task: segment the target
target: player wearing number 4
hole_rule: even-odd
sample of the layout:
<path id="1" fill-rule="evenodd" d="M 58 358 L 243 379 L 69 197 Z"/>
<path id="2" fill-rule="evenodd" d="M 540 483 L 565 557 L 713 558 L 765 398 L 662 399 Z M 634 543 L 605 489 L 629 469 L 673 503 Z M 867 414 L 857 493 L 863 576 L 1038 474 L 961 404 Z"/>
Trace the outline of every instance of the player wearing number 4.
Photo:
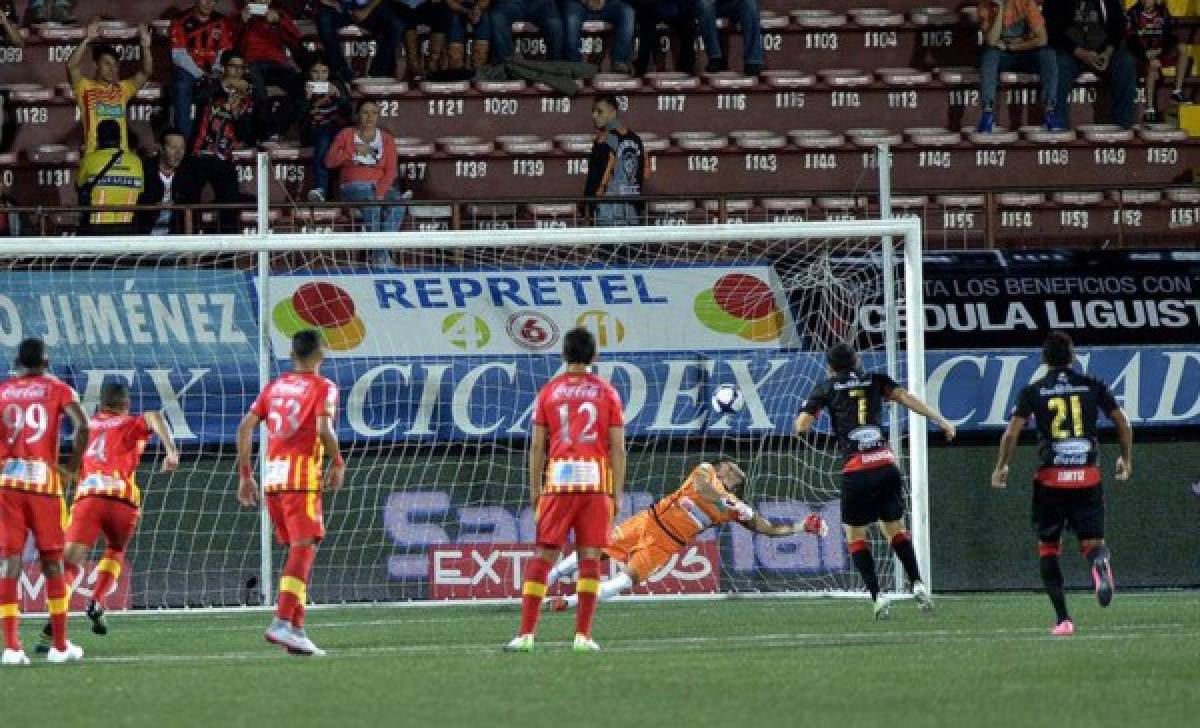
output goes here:
<path id="1" fill-rule="evenodd" d="M 89 439 L 75 493 L 69 524 L 66 531 L 65 570 L 68 586 L 74 586 L 87 557 L 101 533 L 105 539 L 105 550 L 97 568 L 97 577 L 85 613 L 92 623 L 92 632 L 102 636 L 108 632 L 103 601 L 119 579 L 125 550 L 132 537 L 140 516 L 140 491 L 136 482 L 135 471 L 150 434 L 158 436 L 166 452 L 162 467 L 164 473 L 178 468 L 179 456 L 167 424 L 160 412 L 152 411 L 131 417 L 129 389 L 124 382 L 107 382 L 102 389 L 99 411 L 89 422 Z M 51 646 L 52 628 L 47 624 L 36 652 L 48 652 Z"/>
<path id="2" fill-rule="evenodd" d="M 877 521 L 901 562 L 911 584 L 914 597 L 922 611 L 932 608 L 932 598 L 922 581 L 913 545 L 904 523 L 903 479 L 882 428 L 883 399 L 887 399 L 934 421 L 950 441 L 955 435 L 955 428 L 950 422 L 913 396 L 885 374 L 861 371 L 856 351 L 848 344 L 837 344 L 826 353 L 830 377 L 810 394 L 795 422 L 797 434 L 809 433 L 822 409 L 829 409 L 832 429 L 843 457 L 841 496 L 842 520 L 851 557 L 873 599 L 875 618 L 886 619 L 890 613 L 890 602 L 881 594 L 872 554 L 867 540 L 868 526 Z"/>
<path id="3" fill-rule="evenodd" d="M 550 380 L 539 392 L 533 412 L 530 446 L 530 488 L 536 523 L 537 553 L 525 565 L 521 619 L 518 635 L 505 646 L 505 651 L 530 652 L 534 647 L 534 635 L 547 585 L 547 575 L 572 531 L 579 559 L 576 592 L 578 600 L 574 648 L 578 653 L 600 649 L 591 637 L 591 625 L 597 601 L 602 550 L 606 546 L 615 502 L 619 502 L 623 490 L 625 470 L 624 422 L 620 397 L 610 384 L 587 370 L 596 357 L 596 339 L 587 329 L 577 328 L 568 331 L 562 340 L 566 372 Z"/>
<path id="4" fill-rule="evenodd" d="M 44 341 L 28 338 L 18 345 L 16 365 L 20 373 L 0 384 L 0 574 L 0 624 L 3 628 L 5 648 L 0 658 L 2 666 L 30 665 L 19 638 L 18 580 L 21 573 L 21 557 L 28 531 L 32 531 L 41 561 L 52 630 L 52 646 L 46 658 L 53 664 L 83 659 L 83 650 L 67 640 L 68 586 L 63 572 L 64 528 L 67 510 L 63 494 L 63 476 L 58 467 L 60 422 L 64 413 L 72 420 L 75 432 L 68 469 L 69 476 L 78 471 L 88 436 L 88 423 L 74 389 L 47 372 Z"/>
<path id="5" fill-rule="evenodd" d="M 1116 426 L 1121 453 L 1116 462 L 1115 477 L 1118 481 L 1128 480 L 1132 472 L 1132 428 L 1105 383 L 1072 370 L 1073 344 L 1067 333 L 1050 333 L 1043 346 L 1043 360 L 1047 368 L 1046 375 L 1021 390 L 1008 427 L 1003 436 L 991 483 L 995 489 L 1007 486 L 1009 464 L 1018 444 L 1019 433 L 1032 416 L 1038 429 L 1040 464 L 1033 483 L 1033 523 L 1038 541 L 1041 577 L 1056 613 L 1056 624 L 1051 631 L 1054 636 L 1071 636 L 1075 628 L 1067 610 L 1058 556 L 1064 526 L 1076 532 L 1081 551 L 1090 564 L 1096 597 L 1103 608 L 1111 602 L 1114 586 L 1109 553 L 1104 540 L 1104 508 L 1100 471 L 1096 464 L 1098 452 L 1097 429 L 1098 412 L 1105 412 Z"/>
<path id="6" fill-rule="evenodd" d="M 613 530 L 608 547 L 604 549 L 607 556 L 620 563 L 620 574 L 600 583 L 598 599 L 603 602 L 645 580 L 692 544 L 704 531 L 735 521 L 754 532 L 773 537 L 783 537 L 804 533 L 823 537 L 828 530 L 824 520 L 818 514 L 811 514 L 803 520 L 788 524 L 773 524 L 741 500 L 746 487 L 746 475 L 732 459 L 722 458 L 715 465 L 705 462 L 696 467 L 680 488 L 651 507 L 621 523 Z M 578 557 L 573 554 L 558 563 L 548 575 L 547 587 L 564 576 L 574 576 L 578 570 Z M 554 598 L 551 605 L 556 612 L 576 606 L 578 597 Z"/>
<path id="7" fill-rule="evenodd" d="M 267 455 L 263 488 L 267 508 L 278 542 L 290 547 L 281 577 L 275 617 L 263 637 L 294 655 L 317 656 L 326 654 L 305 635 L 304 623 L 308 579 L 315 557 L 316 546 L 325 534 L 321 505 L 321 489 L 332 491 L 341 488 L 346 470 L 333 427 L 338 399 L 336 384 L 317 373 L 324 355 L 319 332 L 307 329 L 292 336 L 293 371 L 270 382 L 241 421 L 237 436 L 239 478 L 238 499 L 243 506 L 251 507 L 257 504 L 260 490 L 252 471 L 252 436 L 261 422 L 267 422 Z M 333 460 L 322 480 L 322 461 L 327 452 Z"/>

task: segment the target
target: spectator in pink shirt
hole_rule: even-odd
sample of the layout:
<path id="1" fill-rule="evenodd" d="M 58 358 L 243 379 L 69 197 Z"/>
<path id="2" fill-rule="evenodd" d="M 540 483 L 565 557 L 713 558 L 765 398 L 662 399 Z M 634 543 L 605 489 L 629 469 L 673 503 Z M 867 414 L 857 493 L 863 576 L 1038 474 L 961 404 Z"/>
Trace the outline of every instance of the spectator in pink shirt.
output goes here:
<path id="1" fill-rule="evenodd" d="M 340 169 L 340 195 L 342 200 L 354 202 L 375 201 L 397 202 L 405 198 L 394 186 L 398 171 L 395 142 L 392 135 L 378 126 L 379 108 L 376 102 L 364 99 L 358 106 L 355 125 L 343 129 L 335 138 L 325 160 L 328 169 Z M 368 232 L 394 232 L 399 230 L 405 214 L 405 206 L 391 205 L 381 210 L 381 206 L 367 206 L 362 209 L 364 230 Z"/>

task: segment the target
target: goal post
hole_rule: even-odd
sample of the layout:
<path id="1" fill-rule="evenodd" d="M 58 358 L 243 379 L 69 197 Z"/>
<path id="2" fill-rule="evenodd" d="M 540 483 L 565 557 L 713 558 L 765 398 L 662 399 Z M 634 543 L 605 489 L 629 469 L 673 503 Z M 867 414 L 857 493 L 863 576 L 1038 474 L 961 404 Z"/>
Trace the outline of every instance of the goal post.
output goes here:
<path id="1" fill-rule="evenodd" d="M 355 234 L 275 234 L 266 229 L 233 236 L 9 239 L 0 251 L 0 354 L 9 355 L 23 336 L 46 337 L 53 370 L 78 389 L 90 411 L 107 377 L 130 381 L 135 408 L 163 408 L 186 454 L 178 473 L 156 475 L 153 445 L 140 471 L 146 511 L 128 557 L 125 604 L 138 607 L 214 606 L 269 602 L 281 560 L 261 514 L 238 510 L 232 445 L 238 421 L 266 379 L 287 369 L 287 339 L 299 328 L 320 328 L 330 349 L 322 372 L 338 384 L 342 401 L 336 428 L 349 464 L 345 489 L 324 499 L 328 529 L 308 591 L 314 602 L 496 599 L 515 596 L 533 525 L 527 495 L 526 440 L 533 396 L 558 368 L 561 333 L 577 324 L 592 328 L 601 343 L 597 370 L 618 386 L 629 416 L 629 483 L 620 514 L 630 515 L 675 489 L 698 461 L 727 453 L 740 461 L 750 477 L 747 500 L 769 518 L 791 522 L 813 511 L 824 513 L 832 530 L 823 542 L 806 535 L 772 540 L 729 525 L 707 536 L 649 584 L 649 593 L 671 595 L 754 593 L 855 594 L 861 590 L 838 527 L 839 460 L 828 436 L 793 437 L 790 425 L 805 395 L 824 375 L 823 350 L 838 339 L 856 341 L 869 368 L 884 369 L 890 353 L 902 368 L 899 379 L 918 397 L 925 395 L 922 316 L 901 317 L 901 310 L 922 311 L 921 222 L 904 219 L 726 225 Z M 904 454 L 914 541 L 924 575 L 930 574 L 925 420 L 912 416 L 890 424 L 906 431 Z M 708 399 L 719 384 L 738 385 L 747 405 L 734 416 L 715 413 Z M 873 542 L 882 577 L 900 588 L 886 543 Z M 372 251 L 392 250 L 393 265 L 380 266 Z"/>

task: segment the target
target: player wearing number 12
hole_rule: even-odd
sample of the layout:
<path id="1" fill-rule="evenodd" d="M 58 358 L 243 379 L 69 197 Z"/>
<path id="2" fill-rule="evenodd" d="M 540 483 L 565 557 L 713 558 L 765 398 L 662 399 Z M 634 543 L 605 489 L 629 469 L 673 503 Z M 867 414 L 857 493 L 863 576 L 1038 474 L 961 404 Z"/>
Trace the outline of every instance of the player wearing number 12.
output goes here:
<path id="1" fill-rule="evenodd" d="M 536 522 L 537 553 L 525 565 L 521 622 L 518 635 L 505 646 L 506 651 L 531 652 L 534 646 L 534 636 L 550 568 L 571 533 L 578 555 L 577 608 L 574 650 L 583 652 L 599 650 L 590 633 L 598 595 L 602 549 L 606 546 L 615 503 L 620 500 L 624 485 L 625 465 L 624 422 L 620 397 L 610 384 L 587 370 L 596 357 L 596 339 L 587 329 L 576 328 L 567 332 L 562 343 L 566 372 L 550 380 L 538 394 L 532 418 L 533 426 L 530 444 L 530 487 Z"/>
<path id="2" fill-rule="evenodd" d="M 72 475 L 79 469 L 88 435 L 87 421 L 75 390 L 49 373 L 43 340 L 30 338 L 19 343 L 16 361 L 20 374 L 0 383 L 0 556 L 0 623 L 3 627 L 5 646 L 0 663 L 10 667 L 30 664 L 19 639 L 18 579 L 21 572 L 21 557 L 28 530 L 32 531 L 42 564 L 53 644 L 47 655 L 48 662 L 59 663 L 83 659 L 83 650 L 67 640 L 68 589 L 63 569 L 64 531 L 67 510 L 63 494 L 63 479 L 58 467 L 60 422 L 65 412 L 76 428 L 68 470 Z"/>
<path id="3" fill-rule="evenodd" d="M 1053 332 L 1043 344 L 1043 360 L 1047 368 L 1045 375 L 1021 390 L 1007 430 L 1002 437 L 998 458 L 991 480 L 994 488 L 1006 488 L 1009 464 L 1018 444 L 1019 435 L 1030 417 L 1034 418 L 1038 432 L 1040 465 L 1035 474 L 1033 486 L 1033 523 L 1037 538 L 1041 577 L 1058 619 L 1050 632 L 1056 636 L 1071 636 L 1075 629 L 1066 607 L 1059 557 L 1064 526 L 1075 532 L 1082 552 L 1090 564 L 1096 597 L 1103 608 L 1110 604 L 1114 589 L 1109 553 L 1104 540 L 1104 504 L 1098 460 L 1097 420 L 1100 412 L 1106 413 L 1116 426 L 1121 453 L 1116 462 L 1115 477 L 1118 481 L 1128 480 L 1132 471 L 1132 428 L 1105 383 L 1070 369 L 1074 358 L 1072 341 L 1066 333 Z"/>
<path id="4" fill-rule="evenodd" d="M 277 541 L 290 547 L 280 581 L 276 615 L 263 638 L 286 649 L 291 654 L 310 656 L 326 654 L 305 635 L 304 622 L 308 578 L 314 561 L 316 547 L 325 534 L 321 504 L 322 488 L 333 491 L 341 487 L 346 469 L 333 428 L 338 398 L 336 384 L 317 373 L 324 356 L 319 332 L 307 329 L 292 336 L 293 371 L 270 382 L 241 421 L 237 436 L 239 479 L 238 500 L 247 508 L 256 505 L 260 491 L 251 467 L 252 436 L 261 422 L 267 422 L 267 451 L 263 491 Z M 322 481 L 322 466 L 326 452 L 333 460 Z"/>

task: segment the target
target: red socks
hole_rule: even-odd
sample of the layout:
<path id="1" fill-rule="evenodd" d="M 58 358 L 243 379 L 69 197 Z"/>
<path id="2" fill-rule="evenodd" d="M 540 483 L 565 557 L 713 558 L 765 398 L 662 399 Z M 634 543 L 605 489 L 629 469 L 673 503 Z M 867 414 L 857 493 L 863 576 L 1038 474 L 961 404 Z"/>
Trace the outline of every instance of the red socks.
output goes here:
<path id="1" fill-rule="evenodd" d="M 47 605 L 50 617 L 53 645 L 56 650 L 62 651 L 67 648 L 68 589 L 64 575 L 60 574 L 52 577 L 48 575 L 45 580 L 47 591 Z"/>
<path id="2" fill-rule="evenodd" d="M 98 565 L 98 576 L 93 588 L 93 599 L 100 604 L 104 605 L 104 599 L 118 580 L 122 569 L 122 553 L 106 550 Z"/>
<path id="3" fill-rule="evenodd" d="M 19 607 L 17 599 L 18 582 L 16 577 L 7 578 L 0 578 L 0 624 L 3 628 L 5 649 L 18 650 L 22 649 L 18 631 L 19 621 Z"/>
<path id="4" fill-rule="evenodd" d="M 547 591 L 546 580 L 551 565 L 549 561 L 535 556 L 526 563 L 525 570 L 525 578 L 522 591 L 522 600 L 521 621 L 518 635 L 534 634 L 540 615 L 541 603 Z"/>
<path id="5" fill-rule="evenodd" d="M 302 625 L 304 608 L 307 596 L 307 582 L 315 557 L 315 547 L 311 545 L 291 546 L 280 580 L 276 618 L 288 621 L 298 628 Z"/>
<path id="6" fill-rule="evenodd" d="M 590 637 L 593 618 L 597 602 L 599 587 L 600 563 L 599 559 L 580 559 L 576 592 L 578 599 L 576 615 L 576 634 Z"/>

